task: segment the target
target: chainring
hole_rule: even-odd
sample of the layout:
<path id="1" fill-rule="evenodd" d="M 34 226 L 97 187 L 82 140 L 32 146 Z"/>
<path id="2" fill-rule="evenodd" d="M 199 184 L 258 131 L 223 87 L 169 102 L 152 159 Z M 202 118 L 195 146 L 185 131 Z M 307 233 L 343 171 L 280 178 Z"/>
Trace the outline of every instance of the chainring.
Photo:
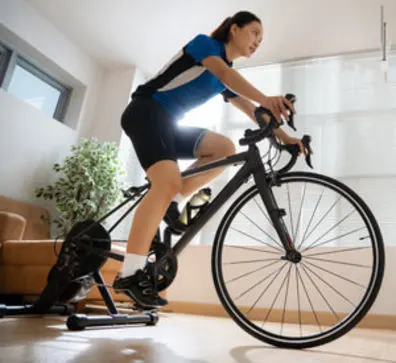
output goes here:
<path id="1" fill-rule="evenodd" d="M 155 253 L 156 257 L 157 283 L 157 287 L 158 291 L 162 291 L 166 289 L 172 283 L 176 276 L 178 265 L 177 258 L 175 254 L 172 249 L 168 247 L 162 242 L 153 241 L 150 250 L 149 254 Z"/>

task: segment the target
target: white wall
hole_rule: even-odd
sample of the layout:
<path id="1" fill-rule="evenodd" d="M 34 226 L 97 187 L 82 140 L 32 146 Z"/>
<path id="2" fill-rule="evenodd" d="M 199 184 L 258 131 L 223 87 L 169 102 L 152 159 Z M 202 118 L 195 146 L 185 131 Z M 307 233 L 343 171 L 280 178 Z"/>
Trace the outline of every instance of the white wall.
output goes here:
<path id="1" fill-rule="evenodd" d="M 29 0 L 57 24 L 93 54 L 98 55 L 106 64 L 134 63 L 146 72 L 154 73 L 170 60 L 181 46 L 199 33 L 209 34 L 226 16 L 230 16 L 242 8 L 250 10 L 261 18 L 264 29 L 264 37 L 262 45 L 253 57 L 237 59 L 237 64 L 256 65 L 299 57 L 318 56 L 368 49 L 376 49 L 380 47 L 380 6 L 385 5 L 385 19 L 388 24 L 388 37 L 394 44 L 396 37 L 396 2 L 392 0 L 334 0 L 330 1 L 306 0 L 232 0 L 217 0 L 215 7 L 210 0 L 196 1 L 174 0 L 165 2 L 157 1 L 144 2 L 136 0 L 118 1 L 115 7 L 111 1 L 74 1 L 71 7 L 67 1 L 57 0 Z M 89 16 L 82 15 L 88 12 L 93 15 Z"/>
<path id="2" fill-rule="evenodd" d="M 53 164 L 63 158 L 66 153 L 70 151 L 70 146 L 77 141 L 80 136 L 89 136 L 98 103 L 98 97 L 102 90 L 102 69 L 72 43 L 51 23 L 26 2 L 19 0 L 8 1 L 0 0 L 0 23 L 1 39 L 16 46 L 19 51 L 30 59 L 35 59 L 51 73 L 66 83 L 75 87 L 71 109 L 65 124 L 61 124 L 11 95 L 1 91 L 0 96 L 0 172 L 0 194 L 39 204 L 45 203 L 34 197 L 34 189 L 38 186 L 42 186 L 53 181 L 54 175 L 51 169 Z"/>
<path id="3" fill-rule="evenodd" d="M 76 132 L 63 124 L 43 115 L 40 111 L 35 109 L 4 91 L 0 88 L 0 194 L 18 199 L 40 204 L 39 200 L 34 197 L 34 188 L 42 186 L 54 179 L 52 164 L 65 156 L 68 151 L 69 145 L 76 143 Z"/>
<path id="4" fill-rule="evenodd" d="M 167 300 L 174 302 L 180 302 L 208 304 L 220 304 L 213 282 L 211 264 L 211 246 L 188 246 L 178 260 L 178 273 L 175 280 L 167 291 Z M 370 314 L 396 315 L 395 302 L 394 298 L 396 290 L 396 285 L 394 277 L 394 261 L 396 261 L 396 247 L 386 247 L 387 263 L 383 283 L 379 295 L 370 311 Z M 259 281 L 260 276 L 256 273 L 252 279 L 247 278 L 243 279 L 237 284 L 227 284 L 236 297 Z M 332 285 L 354 302 L 358 301 L 356 296 L 351 296 L 349 290 L 352 285 L 338 280 Z M 337 312 L 344 311 L 349 311 L 350 306 L 345 306 L 343 299 L 335 298 L 326 291 L 325 298 L 334 298 L 330 302 Z M 247 251 L 233 250 L 234 256 L 227 254 L 227 261 L 234 261 L 252 258 Z M 297 311 L 296 302 L 295 287 L 291 280 L 288 307 Z M 323 299 L 315 293 L 315 289 L 311 287 L 308 291 L 317 310 L 323 303 Z M 272 293 L 260 300 L 259 307 L 270 307 L 275 295 Z M 267 280 L 251 292 L 257 295 L 267 286 Z M 234 270 L 233 276 L 239 276 L 248 271 L 245 266 L 239 273 Z M 361 283 L 368 281 L 363 278 L 359 280 L 356 276 L 345 276 Z M 250 295 L 244 306 L 251 306 L 254 301 Z M 273 284 L 279 289 L 282 277 Z M 309 305 L 301 306 L 301 310 L 310 311 Z M 360 263 L 359 256 L 354 255 L 355 262 Z M 262 272 L 261 278 L 268 276 L 269 272 Z M 284 303 L 284 294 L 277 300 Z M 322 277 L 327 279 L 331 275 L 325 274 Z M 258 266 L 249 266 L 250 271 Z M 258 253 L 255 258 L 263 258 Z M 318 279 L 311 274 L 317 284 Z M 327 306 L 321 311 L 329 311 Z M 243 305 L 243 300 L 237 302 Z M 281 305 L 275 308 L 282 309 Z M 230 279 L 229 274 L 225 279 Z M 307 276 L 303 280 L 307 282 Z M 281 292 L 285 293 L 284 287 Z M 364 291 L 359 288 L 359 292 Z"/>
<path id="5" fill-rule="evenodd" d="M 52 169 L 54 162 L 61 162 L 66 155 L 70 153 L 70 147 L 82 137 L 95 137 L 102 141 L 112 141 L 120 145 L 121 134 L 120 117 L 130 99 L 136 70 L 133 65 L 127 68 L 107 70 L 103 69 L 79 49 L 50 22 L 26 2 L 18 0 L 12 2 L 0 0 L 0 21 L 1 40 L 18 51 L 38 66 L 42 68 L 61 81 L 73 88 L 72 98 L 64 123 L 59 122 L 0 89 L 0 147 L 1 153 L 0 176 L 0 193 L 18 199 L 42 205 L 50 209 L 51 213 L 57 213 L 52 203 L 34 197 L 34 188 L 53 183 L 57 176 Z M 132 156 L 127 173 L 135 173 L 134 160 Z M 144 77 L 138 72 L 136 81 L 141 82 Z M 125 238 L 125 234 L 117 237 Z"/>
<path id="6" fill-rule="evenodd" d="M 105 70 L 103 84 L 100 91 L 99 100 L 96 110 L 95 116 L 91 124 L 89 132 L 90 135 L 95 135 L 99 140 L 106 141 L 113 141 L 119 144 L 121 136 L 121 127 L 120 122 L 122 113 L 129 102 L 136 70 L 135 67 L 131 67 L 122 69 Z"/>
<path id="7" fill-rule="evenodd" d="M 119 93 L 119 82 L 114 82 L 118 90 L 113 89 L 119 95 L 115 101 L 119 108 L 116 111 L 113 115 L 114 117 L 111 121 L 107 123 L 107 127 L 112 127 L 114 135 L 117 135 L 119 142 L 119 156 L 123 163 L 123 169 L 125 173 L 123 179 L 124 184 L 126 189 L 132 186 L 138 186 L 143 184 L 147 181 L 144 180 L 145 174 L 143 169 L 140 165 L 137 156 L 130 139 L 122 130 L 120 126 L 120 120 L 121 114 L 125 107 L 129 103 L 131 93 L 141 84 L 147 80 L 147 76 L 139 69 L 135 69 L 133 73 L 133 78 L 132 80 L 128 78 L 129 89 L 125 86 L 123 95 Z M 135 210 L 127 216 L 117 227 L 112 233 L 112 238 L 118 240 L 127 240 L 132 223 Z M 111 216 L 108 220 L 109 226 L 116 222 L 127 210 L 133 203 L 131 202 Z M 123 80 L 124 72 L 116 73 L 115 78 Z M 106 125 L 107 118 L 103 120 L 103 125 Z"/>

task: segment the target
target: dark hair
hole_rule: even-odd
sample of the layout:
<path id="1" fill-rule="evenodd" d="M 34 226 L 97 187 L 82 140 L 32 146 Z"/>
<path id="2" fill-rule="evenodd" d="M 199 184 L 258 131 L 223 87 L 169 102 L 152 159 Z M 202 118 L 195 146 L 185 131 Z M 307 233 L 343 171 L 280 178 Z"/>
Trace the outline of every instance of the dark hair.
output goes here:
<path id="1" fill-rule="evenodd" d="M 234 24 L 241 28 L 246 25 L 252 22 L 256 21 L 261 24 L 261 20 L 257 16 L 250 12 L 246 11 L 239 11 L 234 16 L 226 18 L 220 25 L 217 29 L 212 32 L 211 37 L 226 44 L 229 40 L 231 26 Z"/>

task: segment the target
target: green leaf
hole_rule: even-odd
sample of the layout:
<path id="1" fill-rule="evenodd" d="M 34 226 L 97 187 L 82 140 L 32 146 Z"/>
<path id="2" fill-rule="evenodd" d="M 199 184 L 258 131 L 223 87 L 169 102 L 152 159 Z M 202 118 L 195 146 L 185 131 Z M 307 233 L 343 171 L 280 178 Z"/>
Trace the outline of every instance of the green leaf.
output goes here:
<path id="1" fill-rule="evenodd" d="M 60 175 L 54 184 L 35 189 L 36 198 L 51 199 L 60 215 L 57 227 L 63 229 L 72 224 L 77 220 L 83 220 L 92 215 L 99 217 L 107 213 L 122 196 L 120 190 L 123 186 L 120 181 L 120 175 L 124 174 L 121 161 L 118 159 L 119 151 L 117 145 L 113 142 L 107 142 L 101 143 L 95 138 L 91 139 L 82 139 L 78 145 L 72 145 L 70 154 L 65 157 L 62 163 L 57 163 L 53 165 L 53 170 Z"/>

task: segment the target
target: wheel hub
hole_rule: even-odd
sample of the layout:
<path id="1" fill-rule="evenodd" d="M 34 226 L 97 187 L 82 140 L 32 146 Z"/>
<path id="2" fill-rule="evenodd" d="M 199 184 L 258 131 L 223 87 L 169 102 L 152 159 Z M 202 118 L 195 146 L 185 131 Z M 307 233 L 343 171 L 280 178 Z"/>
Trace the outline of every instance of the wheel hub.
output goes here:
<path id="1" fill-rule="evenodd" d="M 282 256 L 282 259 L 287 260 L 296 264 L 300 262 L 302 260 L 302 256 L 301 253 L 295 250 L 289 250 L 283 258 Z"/>

